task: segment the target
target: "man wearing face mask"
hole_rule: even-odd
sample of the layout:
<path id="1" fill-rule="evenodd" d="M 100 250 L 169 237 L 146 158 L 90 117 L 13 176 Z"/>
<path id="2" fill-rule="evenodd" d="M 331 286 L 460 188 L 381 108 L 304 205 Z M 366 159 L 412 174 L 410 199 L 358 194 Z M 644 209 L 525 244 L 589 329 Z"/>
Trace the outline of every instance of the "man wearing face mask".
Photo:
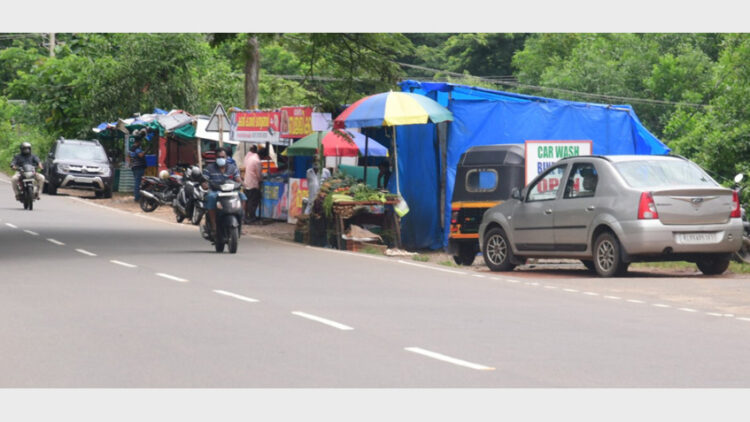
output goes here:
<path id="1" fill-rule="evenodd" d="M 309 215 L 311 213 L 312 207 L 320 189 L 322 183 L 327 179 L 331 177 L 330 171 L 326 168 L 320 169 L 320 164 L 314 159 L 312 168 L 308 169 L 306 173 L 306 176 L 308 184 L 308 190 L 309 194 L 308 201 L 305 213 Z"/>
<path id="2" fill-rule="evenodd" d="M 242 183 L 239 170 L 235 164 L 227 161 L 227 151 L 221 147 L 217 152 L 216 162 L 208 164 L 203 171 L 205 177 L 208 181 L 204 183 L 204 189 L 222 184 L 229 180 Z M 218 191 L 211 189 L 206 195 L 205 203 L 211 229 L 211 235 L 213 240 L 216 232 L 216 208 L 218 197 Z M 242 207 L 244 210 L 247 198 L 244 193 L 240 191 L 239 195 L 242 202 Z"/>
<path id="3" fill-rule="evenodd" d="M 41 172 L 43 169 L 40 159 L 35 155 L 31 153 L 31 144 L 28 142 L 23 142 L 20 147 L 20 154 L 16 154 L 13 158 L 11 163 L 11 167 L 13 170 L 17 170 L 28 164 L 38 168 L 40 171 L 35 173 L 36 184 L 37 184 L 35 191 L 35 198 L 40 200 L 39 193 L 44 185 L 45 179 Z M 20 172 L 16 172 L 16 174 L 12 176 L 12 186 L 17 200 L 20 200 L 19 181 L 21 175 Z"/>

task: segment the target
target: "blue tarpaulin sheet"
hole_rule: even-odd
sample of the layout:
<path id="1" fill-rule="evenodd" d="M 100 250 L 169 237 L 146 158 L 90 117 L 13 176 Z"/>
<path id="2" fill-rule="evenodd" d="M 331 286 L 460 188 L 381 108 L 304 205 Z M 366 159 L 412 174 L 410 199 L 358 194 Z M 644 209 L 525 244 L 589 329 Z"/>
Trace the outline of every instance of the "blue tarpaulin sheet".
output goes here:
<path id="1" fill-rule="evenodd" d="M 444 221 L 449 222 L 456 167 L 462 153 L 472 146 L 499 144 L 522 144 L 528 140 L 592 140 L 593 154 L 602 155 L 639 154 L 666 154 L 671 150 L 645 128 L 629 105 L 610 105 L 576 102 L 544 98 L 447 83 L 405 81 L 400 84 L 403 91 L 415 92 L 431 97 L 452 111 L 455 120 L 448 124 Z M 401 191 L 411 210 L 402 220 L 402 240 L 405 247 L 438 249 L 448 245 L 449 223 L 442 229 L 440 221 L 440 153 L 434 124 L 403 126 L 397 128 L 399 177 Z"/>

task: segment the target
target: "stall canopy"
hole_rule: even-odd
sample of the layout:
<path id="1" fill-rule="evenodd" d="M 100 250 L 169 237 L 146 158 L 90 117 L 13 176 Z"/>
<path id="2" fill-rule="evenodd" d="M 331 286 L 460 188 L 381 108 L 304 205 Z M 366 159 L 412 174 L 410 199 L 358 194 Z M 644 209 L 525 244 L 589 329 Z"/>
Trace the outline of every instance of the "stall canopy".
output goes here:
<path id="1" fill-rule="evenodd" d="M 450 206 L 457 164 L 461 154 L 472 146 L 498 144 L 522 144 L 527 140 L 592 140 L 593 154 L 665 154 L 671 151 L 642 125 L 631 106 L 585 103 L 530 96 L 456 84 L 407 80 L 400 83 L 401 90 L 429 96 L 453 112 L 454 120 L 436 132 L 434 124 L 397 127 L 400 186 L 402 194 L 409 205 L 410 211 L 402 220 L 402 241 L 407 247 L 438 249 L 447 245 L 449 232 Z"/>

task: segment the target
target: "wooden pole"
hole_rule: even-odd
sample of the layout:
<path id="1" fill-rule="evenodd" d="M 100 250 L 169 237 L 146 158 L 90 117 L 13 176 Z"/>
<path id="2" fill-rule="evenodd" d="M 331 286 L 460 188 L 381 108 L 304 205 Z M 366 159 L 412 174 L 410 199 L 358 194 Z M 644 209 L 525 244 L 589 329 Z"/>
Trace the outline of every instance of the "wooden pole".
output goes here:
<path id="1" fill-rule="evenodd" d="M 394 162 L 396 178 L 397 192 L 397 193 L 400 197 L 399 171 L 397 151 L 396 130 L 396 126 L 392 126 L 393 130 L 393 138 L 394 158 Z"/>

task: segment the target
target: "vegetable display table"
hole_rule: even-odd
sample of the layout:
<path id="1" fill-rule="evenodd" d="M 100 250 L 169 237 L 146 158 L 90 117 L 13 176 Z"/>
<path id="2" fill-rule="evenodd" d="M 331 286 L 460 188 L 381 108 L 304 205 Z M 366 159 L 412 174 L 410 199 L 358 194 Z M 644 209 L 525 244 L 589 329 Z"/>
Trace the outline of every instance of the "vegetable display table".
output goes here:
<path id="1" fill-rule="evenodd" d="M 396 200 L 389 200 L 385 202 L 377 201 L 344 201 L 334 202 L 333 207 L 333 215 L 335 222 L 335 229 L 338 249 L 342 249 L 342 236 L 345 230 L 345 220 L 354 216 L 357 207 L 381 205 L 385 207 L 383 215 L 382 227 L 392 226 L 394 233 L 393 240 L 397 248 L 401 249 L 400 236 L 400 218 L 392 207 L 399 202 Z"/>

